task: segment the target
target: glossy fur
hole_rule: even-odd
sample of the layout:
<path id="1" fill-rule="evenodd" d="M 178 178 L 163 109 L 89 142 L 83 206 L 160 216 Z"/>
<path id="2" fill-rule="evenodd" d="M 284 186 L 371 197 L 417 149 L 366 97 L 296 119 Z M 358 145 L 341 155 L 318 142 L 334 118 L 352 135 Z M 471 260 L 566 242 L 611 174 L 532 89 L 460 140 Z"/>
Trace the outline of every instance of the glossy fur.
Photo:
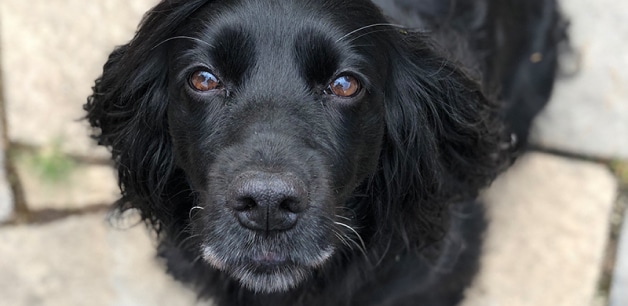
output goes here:
<path id="1" fill-rule="evenodd" d="M 482 205 L 473 200 L 512 161 L 515 148 L 524 146 L 531 120 L 549 99 L 556 68 L 556 48 L 563 32 L 555 0 L 378 0 L 373 3 L 362 0 L 166 0 L 147 13 L 134 39 L 113 51 L 85 106 L 99 144 L 109 147 L 118 173 L 122 196 L 115 206 L 119 212 L 134 208 L 159 235 L 159 251 L 172 275 L 196 288 L 200 296 L 214 299 L 220 305 L 456 305 L 476 271 L 484 222 Z M 326 86 L 343 74 L 357 78 L 362 89 L 352 97 L 332 96 Z M 194 91 L 188 79 L 197 69 L 208 69 L 221 81 L 221 88 L 207 92 Z"/>

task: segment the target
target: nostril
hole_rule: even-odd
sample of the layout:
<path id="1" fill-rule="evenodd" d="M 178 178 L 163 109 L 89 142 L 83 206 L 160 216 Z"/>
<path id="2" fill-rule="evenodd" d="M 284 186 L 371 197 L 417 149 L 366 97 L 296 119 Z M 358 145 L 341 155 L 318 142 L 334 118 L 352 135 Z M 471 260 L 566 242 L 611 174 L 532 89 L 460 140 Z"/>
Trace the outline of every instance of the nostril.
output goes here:
<path id="1" fill-rule="evenodd" d="M 290 207 L 291 203 L 290 204 L 291 200 L 290 199 L 286 199 L 280 202 L 279 209 L 293 212 L 292 211 Z"/>
<path id="2" fill-rule="evenodd" d="M 245 197 L 241 197 L 236 200 L 233 206 L 233 209 L 237 211 L 246 211 L 254 209 L 257 205 L 257 203 L 255 199 L 251 197 L 247 196 L 243 196 Z"/>
<path id="3" fill-rule="evenodd" d="M 303 211 L 302 207 L 299 200 L 292 198 L 287 198 L 280 202 L 279 209 L 282 210 L 293 213 L 299 213 Z"/>

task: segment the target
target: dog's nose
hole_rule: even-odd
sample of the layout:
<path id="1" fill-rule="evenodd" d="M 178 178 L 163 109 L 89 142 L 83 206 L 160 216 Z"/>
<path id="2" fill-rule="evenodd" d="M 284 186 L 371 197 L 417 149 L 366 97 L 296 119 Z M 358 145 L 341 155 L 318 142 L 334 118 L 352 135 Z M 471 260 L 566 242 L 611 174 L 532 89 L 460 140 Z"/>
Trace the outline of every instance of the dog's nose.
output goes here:
<path id="1" fill-rule="evenodd" d="M 271 173 L 256 171 L 249 171 L 238 176 L 231 185 L 231 193 L 230 206 L 235 210 L 237 219 L 243 226 L 252 230 L 263 231 L 283 231 L 292 228 L 296 223 L 300 213 L 304 211 L 307 206 L 307 194 L 303 182 L 292 174 Z"/>

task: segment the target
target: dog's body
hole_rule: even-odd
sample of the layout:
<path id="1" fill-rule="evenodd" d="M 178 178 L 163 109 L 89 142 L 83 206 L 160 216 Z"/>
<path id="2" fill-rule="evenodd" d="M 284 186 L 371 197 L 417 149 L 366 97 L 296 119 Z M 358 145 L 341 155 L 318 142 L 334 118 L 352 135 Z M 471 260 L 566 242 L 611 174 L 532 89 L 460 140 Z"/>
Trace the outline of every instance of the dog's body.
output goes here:
<path id="1" fill-rule="evenodd" d="M 111 147 L 123 195 L 116 207 L 121 210 L 135 208 L 160 235 L 160 255 L 166 259 L 170 274 L 195 286 L 203 297 L 211 297 L 220 305 L 456 305 L 475 272 L 485 223 L 481 205 L 473 202 L 478 192 L 511 163 L 514 150 L 511 135 L 517 135 L 519 148 L 524 145 L 531 120 L 549 99 L 556 68 L 556 46 L 563 36 L 555 0 L 375 0 L 375 4 L 364 0 L 171 0 L 162 2 L 146 15 L 133 41 L 113 51 L 85 107 L 100 144 Z"/>

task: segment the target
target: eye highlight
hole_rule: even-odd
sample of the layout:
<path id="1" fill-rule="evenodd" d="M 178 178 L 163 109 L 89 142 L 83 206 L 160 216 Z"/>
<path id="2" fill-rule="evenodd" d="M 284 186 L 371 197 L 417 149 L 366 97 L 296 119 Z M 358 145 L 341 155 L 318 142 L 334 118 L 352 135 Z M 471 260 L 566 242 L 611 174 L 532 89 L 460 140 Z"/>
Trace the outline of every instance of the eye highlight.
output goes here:
<path id="1" fill-rule="evenodd" d="M 331 82 L 325 92 L 332 95 L 340 97 L 347 98 L 352 97 L 358 94 L 361 88 L 360 82 L 354 77 L 350 75 L 342 75 Z"/>
<path id="2" fill-rule="evenodd" d="M 189 80 L 189 84 L 193 89 L 197 91 L 204 92 L 221 88 L 221 83 L 215 75 L 210 72 L 206 70 L 198 70 L 190 75 Z"/>

